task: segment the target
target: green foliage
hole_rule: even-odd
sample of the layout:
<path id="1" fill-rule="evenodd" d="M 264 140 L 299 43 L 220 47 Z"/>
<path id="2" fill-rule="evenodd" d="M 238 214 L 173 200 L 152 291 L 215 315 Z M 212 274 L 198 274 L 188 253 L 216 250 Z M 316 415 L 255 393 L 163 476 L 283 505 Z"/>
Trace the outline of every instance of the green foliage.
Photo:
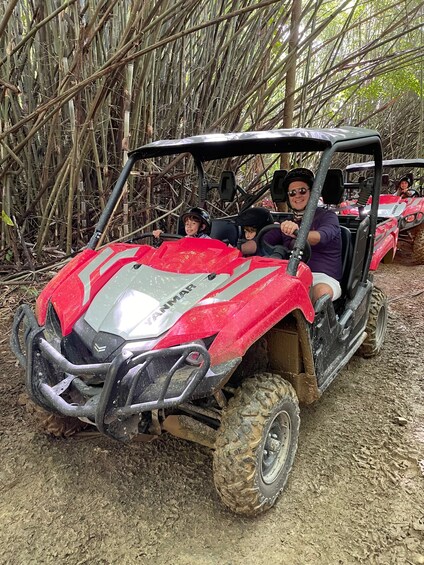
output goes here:
<path id="1" fill-rule="evenodd" d="M 3 209 L 1 215 L 1 216 L 4 223 L 9 226 L 13 226 L 14 224 L 12 220 L 6 213 Z"/>

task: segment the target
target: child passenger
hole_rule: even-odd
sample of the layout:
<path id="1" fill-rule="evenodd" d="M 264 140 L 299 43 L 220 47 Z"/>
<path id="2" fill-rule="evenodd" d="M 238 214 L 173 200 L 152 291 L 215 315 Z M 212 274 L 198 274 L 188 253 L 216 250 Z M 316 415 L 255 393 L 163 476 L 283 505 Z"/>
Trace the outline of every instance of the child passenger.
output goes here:
<path id="1" fill-rule="evenodd" d="M 244 236 L 246 240 L 250 240 L 255 238 L 257 234 L 257 228 L 254 226 L 242 226 L 242 228 L 244 232 Z"/>
<path id="2" fill-rule="evenodd" d="M 184 225 L 186 237 L 209 238 L 210 229 L 211 225 L 210 216 L 208 212 L 202 208 L 198 207 L 193 207 L 181 215 L 181 219 Z M 164 230 L 158 229 L 151 232 L 155 238 L 159 238 L 163 231 Z"/>
<path id="3" fill-rule="evenodd" d="M 273 223 L 272 215 L 268 209 L 261 207 L 252 207 L 240 213 L 237 222 L 242 228 L 244 234 L 244 238 L 240 240 L 238 246 L 244 256 L 247 256 L 255 254 L 257 249 L 256 242 L 256 237 L 260 230 L 265 226 Z"/>

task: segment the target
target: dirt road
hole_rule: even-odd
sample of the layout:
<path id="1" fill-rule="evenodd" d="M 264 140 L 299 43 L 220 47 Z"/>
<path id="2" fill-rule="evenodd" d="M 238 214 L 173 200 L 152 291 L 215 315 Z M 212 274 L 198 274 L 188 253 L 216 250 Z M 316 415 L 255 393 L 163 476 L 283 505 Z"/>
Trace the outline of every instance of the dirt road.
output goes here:
<path id="1" fill-rule="evenodd" d="M 35 428 L 33 418 L 18 402 L 23 388 L 23 375 L 8 349 L 7 332 L 18 295 L 10 288 L 3 289 L 3 306 L 1 310 L 0 421 L 0 564 L 63 564 L 246 565 L 279 564 L 288 565 L 407 564 L 418 565 L 424 562 L 424 266 L 404 265 L 401 256 L 394 265 L 383 265 L 377 276 L 377 283 L 390 297 L 389 331 L 382 353 L 372 361 L 355 357 L 317 404 L 301 410 L 301 433 L 296 461 L 285 492 L 272 510 L 256 520 L 233 515 L 222 506 L 213 486 L 210 450 L 167 436 L 148 444 L 121 445 L 94 434 L 63 440 L 48 438 Z"/>

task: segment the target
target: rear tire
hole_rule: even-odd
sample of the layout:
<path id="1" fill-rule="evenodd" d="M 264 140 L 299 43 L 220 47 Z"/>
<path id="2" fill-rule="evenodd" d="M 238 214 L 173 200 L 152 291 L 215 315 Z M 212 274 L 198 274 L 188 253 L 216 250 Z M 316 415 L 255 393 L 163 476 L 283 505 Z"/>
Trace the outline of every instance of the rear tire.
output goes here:
<path id="1" fill-rule="evenodd" d="M 293 387 L 277 375 L 265 373 L 245 380 L 230 401 L 223 414 L 221 425 L 217 433 L 213 463 L 215 487 L 224 504 L 235 513 L 253 516 L 261 513 L 272 507 L 287 481 L 297 449 L 300 422 L 298 400 Z"/>
<path id="2" fill-rule="evenodd" d="M 424 225 L 420 225 L 417 229 L 414 235 L 413 247 L 412 254 L 413 261 L 419 264 L 424 264 Z"/>
<path id="3" fill-rule="evenodd" d="M 387 328 L 388 310 L 387 298 L 384 292 L 375 286 L 372 292 L 371 301 L 367 325 L 365 330 L 367 334 L 367 337 L 359 349 L 358 353 L 363 357 L 368 358 L 375 356 L 379 353 L 383 345 Z"/>

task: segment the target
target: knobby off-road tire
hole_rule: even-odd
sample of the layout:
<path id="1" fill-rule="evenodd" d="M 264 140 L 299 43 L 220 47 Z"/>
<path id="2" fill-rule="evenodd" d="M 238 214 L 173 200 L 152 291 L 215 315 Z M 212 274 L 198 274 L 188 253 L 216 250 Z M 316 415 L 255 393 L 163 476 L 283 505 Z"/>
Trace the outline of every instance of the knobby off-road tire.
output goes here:
<path id="1" fill-rule="evenodd" d="M 376 287 L 373 288 L 368 320 L 366 328 L 367 337 L 359 349 L 358 353 L 363 357 L 368 358 L 372 357 L 378 354 L 380 351 L 384 342 L 387 327 L 388 311 L 387 297 L 383 291 Z"/>
<path id="2" fill-rule="evenodd" d="M 60 438 L 68 438 L 88 428 L 90 425 L 76 418 L 66 416 L 62 416 L 48 412 L 43 408 L 35 403 L 25 394 L 19 399 L 19 403 L 25 407 L 27 413 L 32 416 L 38 429 L 48 435 Z"/>
<path id="3" fill-rule="evenodd" d="M 224 504 L 236 513 L 253 516 L 259 514 L 272 507 L 282 489 L 284 488 L 296 454 L 300 422 L 298 400 L 293 387 L 277 375 L 265 373 L 245 380 L 230 401 L 224 412 L 216 440 L 213 464 L 215 486 Z"/>
<path id="4" fill-rule="evenodd" d="M 417 229 L 414 235 L 413 247 L 412 254 L 413 261 L 419 264 L 424 264 L 424 223 L 417 228 Z"/>

